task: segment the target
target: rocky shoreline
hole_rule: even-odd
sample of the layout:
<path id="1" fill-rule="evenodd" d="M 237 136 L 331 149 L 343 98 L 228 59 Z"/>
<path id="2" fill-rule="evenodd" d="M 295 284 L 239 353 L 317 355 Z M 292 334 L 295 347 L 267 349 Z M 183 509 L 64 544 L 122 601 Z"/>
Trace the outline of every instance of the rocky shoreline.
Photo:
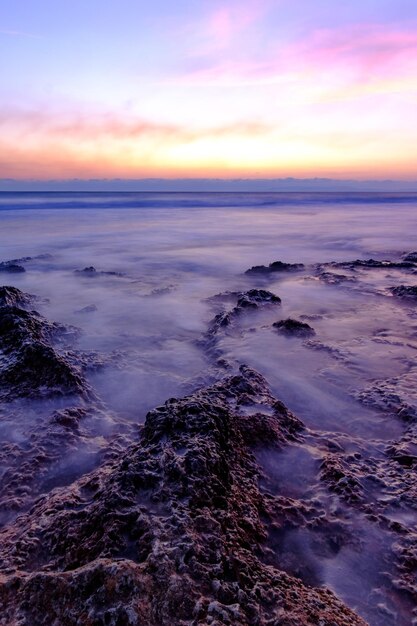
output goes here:
<path id="1" fill-rule="evenodd" d="M 413 527 L 391 517 L 392 507 L 413 509 L 417 501 L 415 470 L 417 462 L 416 417 L 413 406 L 404 401 L 396 381 L 376 383 L 363 390 L 357 399 L 395 416 L 405 424 L 402 436 L 370 458 L 361 454 L 360 443 L 310 429 L 271 392 L 266 378 L 254 369 L 225 356 L 223 341 L 257 329 L 250 326 L 251 315 L 280 310 L 282 298 L 262 286 L 272 275 L 297 272 L 331 285 L 356 284 L 362 271 L 392 269 L 412 278 L 417 271 L 417 253 L 409 253 L 403 260 L 338 262 L 311 267 L 277 261 L 267 266 L 256 266 L 245 272 L 249 279 L 262 282 L 256 288 L 218 294 L 209 299 L 214 315 L 198 344 L 210 363 L 207 379 L 182 398 L 171 398 L 148 413 L 143 426 L 136 430 L 129 424 L 118 423 L 118 435 L 105 442 L 97 434 L 97 424 L 111 426 L 112 416 L 85 375 L 95 358 L 76 351 L 77 328 L 51 322 L 34 310 L 37 298 L 10 286 L 0 287 L 0 398 L 7 412 L 27 401 L 61 402 L 62 406 L 53 406 L 41 426 L 35 427 L 28 442 L 4 445 L 0 462 L 5 469 L 0 480 L 1 521 L 0 540 L 0 625 L 5 626 L 105 626 L 185 626 L 210 625 L 296 626 L 309 625 L 332 626 L 366 625 L 364 620 L 322 584 L 306 549 L 305 554 L 290 538 L 303 532 L 323 559 L 347 549 L 361 550 L 348 521 L 352 515 L 362 516 L 376 537 L 389 538 L 388 557 L 394 564 L 394 573 L 386 574 L 383 562 L 377 584 L 382 594 L 393 594 L 401 625 L 417 599 L 417 536 Z M 313 449 L 320 490 L 315 497 L 296 496 L 284 488 L 269 464 L 273 456 L 300 449 L 303 455 Z M 314 349 L 326 349 L 326 345 L 310 338 L 317 333 L 308 323 L 277 315 L 270 329 L 290 341 L 297 340 Z M 54 470 L 58 461 L 84 448 L 96 452 L 83 468 L 55 481 Z M 387 287 L 385 295 L 397 300 L 400 306 L 415 306 L 415 285 Z M 397 623 L 381 599 L 377 626 Z M 121 276 L 118 272 L 101 272 L 89 266 L 79 274 Z M 14 261 L 2 263 L 3 271 L 13 271 Z M 346 274 L 335 273 L 332 268 L 343 269 Z"/>

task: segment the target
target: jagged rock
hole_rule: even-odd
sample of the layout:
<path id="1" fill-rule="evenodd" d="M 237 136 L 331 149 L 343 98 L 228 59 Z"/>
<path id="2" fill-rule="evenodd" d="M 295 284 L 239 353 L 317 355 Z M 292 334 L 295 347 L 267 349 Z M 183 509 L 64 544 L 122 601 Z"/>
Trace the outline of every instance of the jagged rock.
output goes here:
<path id="1" fill-rule="evenodd" d="M 407 254 L 407 255 L 403 257 L 403 260 L 406 262 L 417 263 L 417 251 L 414 251 Z"/>
<path id="2" fill-rule="evenodd" d="M 261 443 L 256 433 L 264 433 L 265 419 L 268 423 L 269 445 L 273 446 L 292 438 L 301 425 L 285 408 L 272 397 L 264 379 L 251 369 L 242 366 L 241 373 L 180 400 L 172 399 L 148 414 L 140 439 L 113 462 L 80 479 L 70 487 L 55 491 L 39 500 L 27 514 L 20 516 L 0 534 L 1 563 L 0 598 L 3 624 L 98 624 L 143 626 L 230 625 L 238 626 L 283 624 L 290 626 L 325 624 L 339 626 L 365 626 L 365 622 L 342 604 L 329 590 L 308 587 L 270 562 L 270 499 L 259 488 L 260 469 L 251 448 Z M 264 406 L 270 407 L 267 416 L 261 411 Z M 247 407 L 253 407 L 253 416 L 248 416 Z"/>
<path id="3" fill-rule="evenodd" d="M 267 266 L 262 265 L 253 267 L 245 271 L 245 275 L 265 275 L 277 272 L 298 271 L 304 269 L 304 265 L 299 263 L 293 264 L 279 261 L 275 261 Z"/>
<path id="4" fill-rule="evenodd" d="M 341 262 L 333 262 L 327 265 L 335 267 L 345 268 L 353 270 L 356 268 L 383 269 L 414 269 L 414 263 L 407 261 L 403 261 L 375 260 L 371 258 L 366 260 L 358 259 L 353 261 Z"/>
<path id="5" fill-rule="evenodd" d="M 291 336 L 306 337 L 310 337 L 315 335 L 315 331 L 309 324 L 290 318 L 285 320 L 281 320 L 277 322 L 273 323 L 273 327 L 280 332 L 287 335 Z"/>
<path id="6" fill-rule="evenodd" d="M 90 267 L 86 267 L 82 270 L 75 270 L 75 273 L 78 274 L 91 275 L 95 275 L 97 272 L 96 268 L 93 266 L 88 266 Z"/>
<path id="7" fill-rule="evenodd" d="M 394 296 L 401 298 L 407 301 L 417 301 L 417 285 L 411 286 L 407 286 L 401 285 L 390 289 Z"/>
<path id="8" fill-rule="evenodd" d="M 36 300 L 36 297 L 29 294 L 24 293 L 15 287 L 11 286 L 2 286 L 0 289 L 0 307 L 7 306 L 25 306 L 31 303 Z"/>
<path id="9" fill-rule="evenodd" d="M 45 397 L 54 395 L 75 394 L 86 395 L 88 387 L 75 367 L 66 361 L 64 357 L 56 352 L 51 343 L 57 336 L 68 334 L 68 329 L 61 325 L 49 322 L 35 311 L 28 311 L 12 305 L 8 305 L 0 307 L 0 353 L 2 357 L 0 361 L 0 397 L 8 401 L 18 397 Z M 24 294 L 8 291 L 4 297 L 22 300 L 24 295 L 26 299 L 31 297 Z"/>
<path id="10" fill-rule="evenodd" d="M 102 275 L 115 276 L 122 277 L 123 275 L 122 273 L 111 271 L 98 271 L 94 266 L 90 266 L 80 270 L 75 270 L 74 273 L 77 274 L 89 277 L 94 277 Z"/>
<path id="11" fill-rule="evenodd" d="M 96 305 L 94 304 L 90 304 L 92 305 L 88 305 L 76 311 L 76 313 L 81 314 L 90 313 L 94 312 L 98 310 Z"/>
<path id="12" fill-rule="evenodd" d="M 24 267 L 20 265 L 8 262 L 3 262 L 1 263 L 0 264 L 0 272 L 15 273 L 22 273 L 26 271 Z"/>
<path id="13" fill-rule="evenodd" d="M 351 277 L 346 275 L 333 272 L 325 271 L 318 271 L 317 276 L 321 280 L 327 284 L 332 285 L 338 285 L 342 283 L 347 281 L 352 282 L 356 281 L 355 277 Z"/>
<path id="14" fill-rule="evenodd" d="M 281 305 L 281 299 L 270 291 L 259 289 L 252 289 L 246 292 L 239 292 L 235 294 L 227 294 L 227 298 L 236 301 L 236 305 L 232 309 L 220 312 L 214 318 L 209 325 L 209 328 L 205 338 L 208 340 L 215 338 L 220 329 L 224 329 L 232 324 L 244 312 L 250 310 L 256 310 L 271 305 Z"/>

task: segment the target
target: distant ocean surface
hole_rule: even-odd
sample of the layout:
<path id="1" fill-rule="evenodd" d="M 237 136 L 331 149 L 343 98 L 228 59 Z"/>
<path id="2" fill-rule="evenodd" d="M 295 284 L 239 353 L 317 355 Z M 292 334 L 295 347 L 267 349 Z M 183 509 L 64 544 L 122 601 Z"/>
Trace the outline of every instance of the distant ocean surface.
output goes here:
<path id="1" fill-rule="evenodd" d="M 408 203 L 417 202 L 417 193 L 411 192 L 403 193 L 391 192 L 304 192 L 300 193 L 294 192 L 175 192 L 67 192 L 0 192 L 0 209 L 51 208 L 125 208 L 180 207 L 185 208 L 243 206 L 241 207 L 286 206 L 331 204 Z"/>

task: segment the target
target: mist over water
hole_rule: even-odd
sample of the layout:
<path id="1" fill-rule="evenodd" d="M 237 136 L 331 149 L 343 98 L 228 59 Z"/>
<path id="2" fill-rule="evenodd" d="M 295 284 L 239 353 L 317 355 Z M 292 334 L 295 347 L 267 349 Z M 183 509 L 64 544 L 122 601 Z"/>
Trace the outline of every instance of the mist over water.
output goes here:
<path id="1" fill-rule="evenodd" d="M 2 284 L 10 284 L 39 298 L 35 308 L 48 319 L 79 328 L 81 332 L 70 349 L 86 355 L 93 363 L 85 375 L 103 405 L 101 419 L 90 418 L 82 446 L 50 468 L 42 486 L 44 492 L 75 478 L 99 463 L 110 440 L 122 433 L 121 447 L 134 440 L 148 410 L 172 397 L 184 395 L 210 379 L 211 362 L 199 343 L 216 311 L 208 298 L 226 291 L 246 291 L 254 287 L 269 289 L 282 299 L 282 304 L 240 318 L 232 330 L 218 339 L 218 350 L 233 364 L 248 363 L 267 378 L 273 393 L 306 424 L 305 441 L 279 452 L 259 452 L 269 487 L 305 502 L 316 501 L 329 515 L 338 533 L 346 533 L 337 548 L 308 528 L 292 529 L 275 539 L 283 567 L 314 585 L 326 585 L 374 626 L 408 626 L 412 617 L 411 602 L 392 584 L 397 572 L 391 553 L 396 539 L 389 528 L 370 524 L 363 511 L 350 506 L 336 492 L 330 492 L 319 476 L 330 442 L 342 449 L 351 466 L 360 474 L 367 507 L 383 499 L 392 501 L 386 513 L 414 530 L 417 514 L 411 503 L 395 504 L 396 476 L 391 486 L 375 483 L 366 475 L 384 469 L 386 446 L 406 435 L 406 424 L 392 412 L 362 399 L 372 385 L 393 381 L 403 403 L 416 407 L 415 386 L 406 381 L 416 381 L 417 309 L 392 297 L 391 287 L 417 283 L 417 276 L 394 269 L 333 270 L 349 277 L 336 285 L 321 280 L 312 264 L 361 259 L 396 259 L 417 248 L 417 198 L 411 194 L 60 194 L 0 194 L 0 261 L 30 256 L 23 274 L 0 274 Z M 3 442 L 27 442 L 44 415 L 65 406 L 65 400 L 35 402 L 28 400 L 1 407 L 0 437 Z M 279 334 L 271 324 L 285 318 L 304 319 L 314 328 L 316 335 L 307 341 Z M 305 270 L 255 278 L 243 274 L 249 267 L 278 261 L 306 264 Z M 98 271 L 76 273 L 92 266 Z"/>

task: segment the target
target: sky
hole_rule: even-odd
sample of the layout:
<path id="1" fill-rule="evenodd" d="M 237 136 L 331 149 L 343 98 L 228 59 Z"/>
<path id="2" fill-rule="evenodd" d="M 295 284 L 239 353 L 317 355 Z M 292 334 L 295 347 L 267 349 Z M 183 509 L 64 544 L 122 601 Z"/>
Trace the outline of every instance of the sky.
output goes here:
<path id="1" fill-rule="evenodd" d="M 417 180 L 417 0 L 235 0 L 70 0 L 0 0 L 0 179 L 181 178 L 223 178 L 326 177 L 342 179 Z"/>

